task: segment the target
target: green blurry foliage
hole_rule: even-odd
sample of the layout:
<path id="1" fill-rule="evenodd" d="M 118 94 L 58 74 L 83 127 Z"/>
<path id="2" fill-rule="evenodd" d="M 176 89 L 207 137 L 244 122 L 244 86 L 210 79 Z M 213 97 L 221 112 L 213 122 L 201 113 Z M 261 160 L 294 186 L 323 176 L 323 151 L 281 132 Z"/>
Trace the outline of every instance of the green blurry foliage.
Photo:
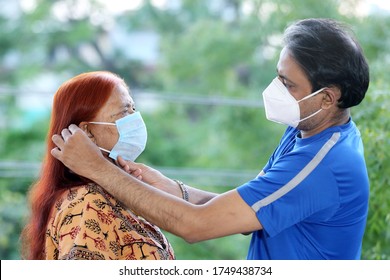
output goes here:
<path id="1" fill-rule="evenodd" d="M 35 165 L 20 164 L 20 169 L 16 170 L 12 169 L 12 175 L 10 171 L 7 167 L 0 168 L 0 259 L 19 259 L 20 245 L 19 240 L 19 236 L 28 215 L 27 199 L 26 195 L 29 187 L 38 174 Z M 48 123 L 47 118 L 36 123 L 31 127 L 27 129 L 0 129 L 0 157 L 2 162 L 12 162 L 16 164 L 19 162 L 29 162 L 33 163 L 42 161 L 44 153 L 44 146 Z M 12 127 L 12 123 L 8 126 Z"/>
<path id="2" fill-rule="evenodd" d="M 19 236 L 24 224 L 24 217 L 26 217 L 28 210 L 26 206 L 26 185 L 31 184 L 31 179 L 18 179 L 2 178 L 0 177 L 0 249 L 0 259 L 17 259 L 21 258 L 19 254 L 20 250 Z"/>
<path id="3" fill-rule="evenodd" d="M 368 220 L 363 245 L 363 259 L 390 259 L 390 174 L 390 120 L 389 116 L 390 100 L 388 94 L 379 94 L 374 90 L 378 89 L 372 86 L 362 105 L 354 110 L 354 118 L 361 132 L 365 146 L 365 156 L 369 174 L 370 184 L 370 199 Z M 387 85 L 387 93 L 390 88 Z"/>

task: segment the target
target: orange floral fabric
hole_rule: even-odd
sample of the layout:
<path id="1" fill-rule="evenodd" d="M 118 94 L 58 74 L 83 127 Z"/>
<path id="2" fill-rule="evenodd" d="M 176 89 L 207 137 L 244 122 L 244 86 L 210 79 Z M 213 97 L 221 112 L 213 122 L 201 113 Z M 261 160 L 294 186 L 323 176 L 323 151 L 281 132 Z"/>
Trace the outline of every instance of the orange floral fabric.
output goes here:
<path id="1" fill-rule="evenodd" d="M 122 204 L 96 184 L 89 184 L 84 186 L 73 188 L 63 194 L 56 203 L 48 223 L 46 235 L 45 252 L 46 259 L 65 259 L 72 260 L 76 259 L 93 260 L 113 259 L 140 260 L 174 260 L 174 253 L 170 244 L 159 228 L 149 223 L 126 208 Z"/>

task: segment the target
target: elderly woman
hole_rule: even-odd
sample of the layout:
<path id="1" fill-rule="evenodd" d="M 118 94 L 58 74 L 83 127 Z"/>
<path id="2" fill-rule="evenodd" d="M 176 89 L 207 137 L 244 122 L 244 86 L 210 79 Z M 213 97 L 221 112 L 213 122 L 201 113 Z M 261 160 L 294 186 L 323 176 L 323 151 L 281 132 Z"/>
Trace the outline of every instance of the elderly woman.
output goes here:
<path id="1" fill-rule="evenodd" d="M 174 254 L 171 246 L 166 238 L 158 228 L 143 219 L 126 207 L 96 184 L 74 173 L 53 157 L 50 152 L 54 147 L 53 141 L 47 141 L 46 153 L 40 176 L 30 191 L 31 217 L 22 234 L 23 248 L 22 256 L 27 259 L 82 259 L 86 260 L 117 259 L 147 259 L 151 260 L 174 259 Z M 80 74 L 61 85 L 54 98 L 52 115 L 47 140 L 54 134 L 59 134 L 63 128 L 75 122 L 100 149 L 107 159 L 113 163 L 118 154 L 129 160 L 135 160 L 142 152 L 146 144 L 146 128 L 140 113 L 136 111 L 126 83 L 118 76 L 109 72 L 100 71 Z"/>

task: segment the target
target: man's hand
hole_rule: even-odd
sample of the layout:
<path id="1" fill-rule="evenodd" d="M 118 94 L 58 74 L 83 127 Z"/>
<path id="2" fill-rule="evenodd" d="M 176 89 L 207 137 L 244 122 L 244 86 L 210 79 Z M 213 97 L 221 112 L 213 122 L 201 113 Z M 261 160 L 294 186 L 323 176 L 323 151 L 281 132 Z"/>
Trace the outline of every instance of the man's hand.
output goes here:
<path id="1" fill-rule="evenodd" d="M 117 166 L 118 166 L 125 171 L 125 172 L 142 181 L 143 177 L 142 176 L 142 169 L 145 169 L 141 166 L 144 164 L 140 164 L 132 162 L 128 161 L 130 162 L 125 161 L 122 156 L 119 155 L 116 162 Z"/>
<path id="2" fill-rule="evenodd" d="M 177 183 L 165 176 L 159 171 L 148 166 L 144 164 L 129 161 L 125 161 L 121 156 L 118 156 L 117 161 L 118 166 L 128 173 L 140 180 L 144 181 L 146 183 L 166 192 L 176 195 L 179 189 Z"/>
<path id="3" fill-rule="evenodd" d="M 61 136 L 56 134 L 52 136 L 52 140 L 57 147 L 56 147 L 51 150 L 51 154 L 74 172 L 82 176 L 93 180 L 93 175 L 107 162 L 99 149 L 80 128 L 73 124 L 72 123 L 69 127 L 62 130 Z"/>

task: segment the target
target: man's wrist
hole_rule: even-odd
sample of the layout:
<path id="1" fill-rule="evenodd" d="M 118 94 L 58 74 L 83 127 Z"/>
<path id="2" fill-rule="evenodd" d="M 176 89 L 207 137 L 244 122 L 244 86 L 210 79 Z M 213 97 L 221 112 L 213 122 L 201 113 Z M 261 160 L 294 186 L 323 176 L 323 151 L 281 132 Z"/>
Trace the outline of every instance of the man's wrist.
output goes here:
<path id="1" fill-rule="evenodd" d="M 176 182 L 180 189 L 182 194 L 182 198 L 186 201 L 189 201 L 189 194 L 188 190 L 186 186 L 183 182 L 179 181 L 180 180 L 172 179 Z"/>
<path id="2" fill-rule="evenodd" d="M 104 176 L 107 172 L 110 172 L 111 168 L 117 167 L 115 165 L 108 160 L 104 158 L 101 158 L 97 160 L 89 167 L 88 174 L 88 178 L 97 183 L 100 184 Z"/>

